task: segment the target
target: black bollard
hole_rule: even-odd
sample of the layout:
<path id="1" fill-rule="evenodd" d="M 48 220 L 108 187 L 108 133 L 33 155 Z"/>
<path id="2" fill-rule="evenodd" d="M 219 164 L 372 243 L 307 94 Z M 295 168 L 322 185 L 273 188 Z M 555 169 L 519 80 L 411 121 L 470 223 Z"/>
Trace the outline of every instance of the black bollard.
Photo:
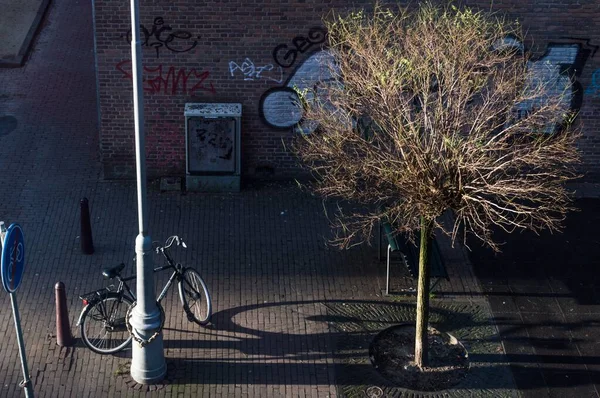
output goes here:
<path id="1" fill-rule="evenodd" d="M 71 332 L 67 306 L 65 286 L 63 282 L 57 282 L 55 286 L 56 308 L 56 328 L 57 344 L 60 346 L 72 346 L 74 342 L 74 339 Z"/>
<path id="2" fill-rule="evenodd" d="M 81 214 L 81 248 L 83 253 L 90 255 L 94 253 L 94 249 L 92 235 L 90 219 L 89 207 L 87 198 L 83 198 L 80 202 Z"/>

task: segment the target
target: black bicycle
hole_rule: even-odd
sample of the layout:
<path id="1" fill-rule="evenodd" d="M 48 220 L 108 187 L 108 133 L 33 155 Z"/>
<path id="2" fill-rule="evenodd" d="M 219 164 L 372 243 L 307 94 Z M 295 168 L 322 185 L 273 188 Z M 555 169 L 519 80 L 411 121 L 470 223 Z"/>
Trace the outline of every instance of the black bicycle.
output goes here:
<path id="1" fill-rule="evenodd" d="M 136 278 L 136 275 L 122 278 L 120 273 L 126 265 L 122 263 L 116 267 L 104 269 L 101 274 L 108 279 L 117 279 L 119 283 L 117 287 L 113 285 L 79 296 L 84 305 L 77 324 L 80 328 L 82 338 L 87 347 L 98 354 L 111 354 L 122 350 L 130 344 L 133 336 L 128 329 L 127 318 L 130 308 L 135 305 L 136 299 L 127 282 Z M 176 278 L 177 278 L 179 294 L 183 308 L 189 320 L 203 326 L 209 323 L 212 312 L 212 305 L 208 289 L 204 281 L 196 270 L 174 262 L 169 251 L 170 247 L 175 243 L 185 248 L 188 247 L 179 236 L 171 236 L 166 241 L 164 246 L 158 246 L 153 249 L 164 256 L 167 264 L 163 266 L 155 268 L 154 272 L 171 269 L 173 272 L 157 299 L 157 305 L 161 313 L 162 320 L 164 323 L 164 312 L 160 303 Z"/>

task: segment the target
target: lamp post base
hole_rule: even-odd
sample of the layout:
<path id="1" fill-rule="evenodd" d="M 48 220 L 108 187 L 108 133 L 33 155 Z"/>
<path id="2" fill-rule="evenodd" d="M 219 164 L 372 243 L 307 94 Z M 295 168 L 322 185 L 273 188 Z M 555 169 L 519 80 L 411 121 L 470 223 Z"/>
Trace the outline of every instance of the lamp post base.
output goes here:
<path id="1" fill-rule="evenodd" d="M 132 342 L 132 360 L 130 372 L 133 379 L 140 384 L 157 384 L 165 377 L 167 369 L 163 349 L 163 339 L 161 327 L 162 322 L 161 313 L 153 297 L 144 299 L 141 294 L 131 313 L 130 324 L 134 338 Z M 150 292 L 154 289 L 152 275 L 147 276 L 147 269 L 152 269 L 151 258 L 144 258 L 150 255 L 148 250 L 138 250 L 144 247 L 141 243 L 146 243 L 150 240 L 139 236 L 135 244 L 141 244 L 135 248 L 138 253 L 138 275 L 142 275 L 138 279 L 138 291 L 145 293 Z M 136 337 L 147 343 L 142 346 L 136 339 Z M 145 307 L 144 303 L 152 303 Z M 141 267 L 144 263 L 147 267 Z"/>
<path id="2" fill-rule="evenodd" d="M 163 353 L 163 342 L 162 335 L 159 335 L 150 343 L 142 348 L 136 341 L 132 341 L 132 361 L 130 371 L 132 379 L 138 383 L 147 385 L 156 384 L 163 380 L 166 374 L 167 370 L 166 362 Z"/>

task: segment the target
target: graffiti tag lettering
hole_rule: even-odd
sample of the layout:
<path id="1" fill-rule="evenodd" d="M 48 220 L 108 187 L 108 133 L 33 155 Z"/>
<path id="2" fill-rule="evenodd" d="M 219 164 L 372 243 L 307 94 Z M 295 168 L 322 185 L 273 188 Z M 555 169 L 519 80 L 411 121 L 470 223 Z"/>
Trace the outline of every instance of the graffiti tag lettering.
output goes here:
<path id="1" fill-rule="evenodd" d="M 212 131 L 208 131 L 207 129 L 196 129 L 197 136 L 196 139 L 199 144 L 197 148 L 202 149 L 208 147 L 212 147 L 215 153 L 214 156 L 220 159 L 228 160 L 231 159 L 233 148 L 233 143 L 232 139 L 216 129 Z"/>
<path id="2" fill-rule="evenodd" d="M 153 22 L 150 32 L 144 25 L 140 25 L 142 36 L 142 46 L 152 47 L 155 48 L 157 59 L 159 56 L 159 50 L 164 47 L 173 52 L 188 52 L 197 46 L 197 40 L 200 36 L 195 37 L 189 32 L 181 30 L 173 31 L 172 27 L 165 24 L 163 18 L 157 16 Z M 126 34 L 121 35 L 129 44 L 132 39 L 132 33 L 130 29 Z"/>
<path id="3" fill-rule="evenodd" d="M 262 66 L 257 66 L 247 57 L 240 65 L 233 61 L 229 61 L 229 67 L 230 75 L 233 77 L 236 71 L 240 71 L 244 76 L 244 81 L 250 81 L 263 79 L 281 84 L 283 80 L 283 70 L 279 65 L 275 70 L 273 64 L 269 64 Z"/>
<path id="4" fill-rule="evenodd" d="M 204 91 L 212 94 L 216 94 L 213 84 L 207 81 L 210 75 L 209 71 L 203 71 L 199 72 L 195 69 L 188 70 L 184 68 L 177 69 L 173 66 L 167 67 L 160 65 L 156 67 L 143 67 L 145 75 L 143 86 L 144 92 L 151 94 L 156 94 L 175 95 L 179 93 L 184 94 L 193 95 L 198 91 Z M 125 60 L 116 65 L 116 69 L 121 72 L 123 78 L 132 79 L 131 64 L 131 60 Z"/>
<path id="5" fill-rule="evenodd" d="M 318 95 L 325 90 L 327 85 L 335 81 L 334 72 L 336 68 L 333 55 L 328 50 L 321 50 L 314 53 L 302 63 L 290 77 L 284 86 L 272 88 L 266 91 L 260 99 L 259 112 L 266 123 L 273 128 L 286 129 L 294 126 L 298 132 L 311 133 L 317 126 L 313 123 L 302 120 L 303 111 L 296 90 L 312 89 Z"/>
<path id="6" fill-rule="evenodd" d="M 313 27 L 308 32 L 308 36 L 297 36 L 292 39 L 292 45 L 291 47 L 286 44 L 281 44 L 275 47 L 273 51 L 273 57 L 276 63 L 283 68 L 287 68 L 292 66 L 296 60 L 298 53 L 304 53 L 313 46 L 325 42 L 327 35 L 327 30 L 322 27 Z"/>
<path id="7" fill-rule="evenodd" d="M 235 160 L 233 156 L 234 146 L 234 138 L 236 122 L 234 118 L 228 118 L 208 119 L 192 117 L 188 121 L 188 127 L 190 155 L 190 169 L 197 170 L 221 172 L 233 172 L 235 169 Z"/>

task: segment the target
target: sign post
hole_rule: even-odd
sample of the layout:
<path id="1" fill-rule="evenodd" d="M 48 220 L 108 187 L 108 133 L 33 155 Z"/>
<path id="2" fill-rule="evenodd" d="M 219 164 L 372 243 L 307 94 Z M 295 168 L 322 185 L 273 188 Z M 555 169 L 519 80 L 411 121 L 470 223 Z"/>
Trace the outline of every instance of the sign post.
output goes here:
<path id="1" fill-rule="evenodd" d="M 0 242 L 2 243 L 1 266 L 0 270 L 3 287 L 10 295 L 16 332 L 18 340 L 18 344 L 24 379 L 19 385 L 25 389 L 25 396 L 28 398 L 33 398 L 34 394 L 27 364 L 24 340 L 20 322 L 20 317 L 15 293 L 21 282 L 24 269 L 25 251 L 23 233 L 21 227 L 17 224 L 11 224 L 7 230 L 3 221 L 0 221 Z"/>

